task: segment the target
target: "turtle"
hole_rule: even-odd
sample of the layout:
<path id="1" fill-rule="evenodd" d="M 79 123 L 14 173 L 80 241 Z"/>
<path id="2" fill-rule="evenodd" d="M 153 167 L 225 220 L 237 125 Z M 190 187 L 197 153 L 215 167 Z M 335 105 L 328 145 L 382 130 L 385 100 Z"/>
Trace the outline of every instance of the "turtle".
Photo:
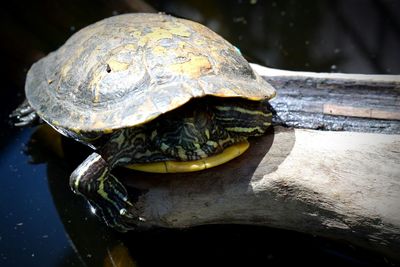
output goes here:
<path id="1" fill-rule="evenodd" d="M 16 125 L 23 126 L 39 120 L 44 121 L 63 135 L 88 145 L 94 150 L 70 175 L 70 186 L 75 193 L 83 196 L 95 210 L 95 214 L 109 226 L 119 231 L 126 231 L 133 228 L 140 219 L 132 210 L 133 203 L 124 184 L 110 171 L 116 167 L 123 166 L 141 171 L 160 172 L 187 172 L 207 169 L 233 159 L 245 151 L 249 144 L 247 138 L 264 134 L 271 124 L 272 110 L 269 100 L 275 96 L 275 89 L 254 71 L 238 49 L 216 33 L 199 23 L 165 14 L 134 13 L 114 16 L 99 21 L 76 32 L 59 48 L 33 64 L 27 74 L 25 86 L 26 100 L 10 115 L 17 120 Z"/>

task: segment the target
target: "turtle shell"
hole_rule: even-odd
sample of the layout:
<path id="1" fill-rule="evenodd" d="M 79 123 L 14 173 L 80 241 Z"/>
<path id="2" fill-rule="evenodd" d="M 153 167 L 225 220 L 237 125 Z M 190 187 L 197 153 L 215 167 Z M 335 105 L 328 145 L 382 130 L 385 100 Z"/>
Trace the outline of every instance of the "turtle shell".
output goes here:
<path id="1" fill-rule="evenodd" d="M 137 13 L 116 16 L 102 20 L 77 32 L 61 47 L 32 65 L 27 75 L 25 90 L 28 101 L 42 119 L 59 128 L 63 128 L 77 132 L 105 132 L 120 128 L 129 127 L 145 123 L 184 104 L 193 98 L 208 95 L 223 97 L 240 97 L 257 100 L 268 99 L 274 96 L 275 92 L 273 88 L 255 73 L 237 49 L 220 36 L 201 24 L 163 14 L 142 14 Z"/>

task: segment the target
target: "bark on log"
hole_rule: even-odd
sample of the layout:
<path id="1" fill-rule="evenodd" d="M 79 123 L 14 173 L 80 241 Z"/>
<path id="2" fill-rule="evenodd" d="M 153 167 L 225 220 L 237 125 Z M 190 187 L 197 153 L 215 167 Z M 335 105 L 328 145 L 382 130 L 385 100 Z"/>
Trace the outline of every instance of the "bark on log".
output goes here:
<path id="1" fill-rule="evenodd" d="M 333 132 L 276 127 L 270 133 L 263 137 L 251 140 L 252 146 L 244 155 L 227 164 L 199 173 L 158 175 L 135 173 L 135 179 L 126 179 L 131 186 L 140 190 L 136 192 L 138 198 L 133 210 L 143 219 L 142 226 L 156 226 L 172 228 L 183 228 L 197 225 L 230 223 L 263 225 L 347 240 L 359 245 L 382 252 L 400 260 L 400 136 L 367 133 Z M 133 175 L 125 173 L 125 177 Z"/>
<path id="2" fill-rule="evenodd" d="M 275 109 L 280 119 L 290 126 L 301 128 L 331 130 L 339 130 L 365 132 L 388 133 L 400 134 L 400 75 L 372 75 L 329 73 L 319 73 L 288 71 L 268 68 L 260 65 L 252 64 L 253 69 L 277 89 L 277 97 L 270 102 Z"/>

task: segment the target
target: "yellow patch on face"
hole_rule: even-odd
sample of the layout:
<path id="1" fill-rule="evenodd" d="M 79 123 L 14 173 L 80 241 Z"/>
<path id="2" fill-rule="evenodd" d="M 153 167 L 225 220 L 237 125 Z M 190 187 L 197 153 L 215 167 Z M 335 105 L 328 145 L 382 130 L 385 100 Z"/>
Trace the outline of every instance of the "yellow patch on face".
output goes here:
<path id="1" fill-rule="evenodd" d="M 188 76 L 191 78 L 197 78 L 201 76 L 203 74 L 211 70 L 212 66 L 207 57 L 190 54 L 189 60 L 181 63 L 176 63 L 169 66 L 170 70 L 173 72 L 183 75 Z"/>

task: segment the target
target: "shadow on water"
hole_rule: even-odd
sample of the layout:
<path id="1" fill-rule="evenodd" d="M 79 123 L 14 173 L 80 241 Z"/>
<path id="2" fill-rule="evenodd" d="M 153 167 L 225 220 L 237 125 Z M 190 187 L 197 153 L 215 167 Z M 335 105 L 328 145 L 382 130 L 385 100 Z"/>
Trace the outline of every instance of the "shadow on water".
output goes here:
<path id="1" fill-rule="evenodd" d="M 281 265 L 294 263 L 303 264 L 367 266 L 390 264 L 378 255 L 345 244 L 287 231 L 257 227 L 230 225 L 201 226 L 185 230 L 167 230 L 155 229 L 144 232 L 134 232 L 123 235 L 114 233 L 99 223 L 90 212 L 85 202 L 70 191 L 68 185 L 68 174 L 84 159 L 88 152 L 78 145 L 66 144 L 72 155 L 67 162 L 45 151 L 49 148 L 41 147 L 39 161 L 47 163 L 38 165 L 28 164 L 28 157 L 21 152 L 29 140 L 32 129 L 13 129 L 8 123 L 8 113 L 22 101 L 25 76 L 31 64 L 43 56 L 59 47 L 72 34 L 81 28 L 100 19 L 113 15 L 147 9 L 151 6 L 158 10 L 198 21 L 212 28 L 238 47 L 251 61 L 277 68 L 296 70 L 371 73 L 400 73 L 400 24 L 399 20 L 400 2 L 393 0 L 372 0 L 360 2 L 356 0 L 324 1 L 267 1 L 255 0 L 219 1 L 169 0 L 103 1 L 93 0 L 25 1 L 3 2 L 0 33 L 4 38 L 0 45 L 2 49 L 2 89 L 0 93 L 0 177 L 0 266 L 110 266 L 110 254 L 132 265 L 151 266 L 164 264 L 183 265 L 206 265 L 218 263 L 250 266 L 262 264 Z"/>

